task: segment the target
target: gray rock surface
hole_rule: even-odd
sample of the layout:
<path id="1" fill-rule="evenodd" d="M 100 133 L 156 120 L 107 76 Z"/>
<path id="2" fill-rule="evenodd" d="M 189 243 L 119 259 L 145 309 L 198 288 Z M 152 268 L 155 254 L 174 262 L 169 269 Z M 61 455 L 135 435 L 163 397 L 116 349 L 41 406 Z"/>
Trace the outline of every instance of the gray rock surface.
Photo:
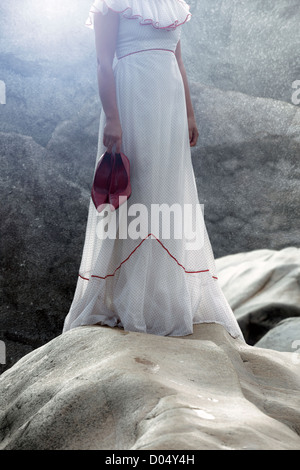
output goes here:
<path id="1" fill-rule="evenodd" d="M 15 2 L 2 2 L 0 6 L 0 38 L 2 46 L 0 57 L 0 78 L 6 83 L 7 93 L 6 105 L 1 107 L 1 132 L 12 132 L 32 136 L 36 142 L 45 147 L 57 126 L 75 116 L 93 97 L 97 97 L 95 48 L 93 33 L 84 24 L 91 4 L 89 0 L 74 1 L 66 0 L 60 4 L 53 2 L 40 3 L 33 0 L 24 0 L 16 5 Z"/>
<path id="2" fill-rule="evenodd" d="M 294 317 L 300 317 L 300 286 L 299 282 L 300 272 L 300 249 L 295 247 L 290 247 L 280 250 L 258 250 L 230 255 L 216 260 L 219 281 L 223 291 L 244 333 L 246 340 L 249 344 L 255 344 L 282 320 Z M 285 341 L 282 334 L 282 342 L 284 346 L 290 340 L 288 335 Z M 270 332 L 271 338 L 274 333 Z"/>
<path id="3" fill-rule="evenodd" d="M 285 101 L 290 104 L 293 92 L 292 83 L 300 77 L 299 43 L 300 39 L 299 23 L 300 19 L 300 4 L 298 0 L 250 0 L 246 1 L 234 0 L 189 0 L 193 17 L 188 27 L 183 29 L 184 41 L 184 50 L 187 56 L 191 78 L 195 81 L 221 89 L 239 91 L 245 94 Z"/>
<path id="4" fill-rule="evenodd" d="M 0 205 L 0 219 L 1 257 L 0 276 L 1 340 L 5 341 L 7 348 L 7 367 L 24 354 L 48 341 L 61 332 L 62 319 L 72 299 L 74 287 L 77 278 L 84 233 L 84 223 L 89 192 L 76 182 L 74 175 L 68 176 L 68 164 L 60 165 L 54 164 L 51 153 L 35 142 L 31 137 L 1 133 L 0 138 L 0 152 L 2 157 L 0 161 L 0 197 L 5 203 Z M 65 171 L 60 171 L 63 165 Z"/>
<path id="5" fill-rule="evenodd" d="M 162 337 L 102 327 L 80 327 L 61 336 L 24 357 L 0 377 L 0 449 L 5 450 L 193 450 L 300 450 L 300 365 L 294 363 L 292 354 L 247 346 L 241 340 L 233 340 L 220 325 L 197 325 L 193 335 L 183 338 Z"/>
<path id="6" fill-rule="evenodd" d="M 199 144 L 193 153 L 193 160 L 200 200 L 204 205 L 205 220 L 216 257 L 263 248 L 278 249 L 289 246 L 299 246 L 300 210 L 298 202 L 300 197 L 300 174 L 298 166 L 300 151 L 300 108 L 286 103 L 264 98 L 255 98 L 236 92 L 226 92 L 194 83 L 192 92 L 200 133 Z"/>
<path id="7" fill-rule="evenodd" d="M 256 347 L 271 349 L 281 351 L 293 352 L 299 356 L 294 359 L 300 361 L 299 350 L 300 352 L 300 318 L 288 318 L 281 321 L 255 344 Z"/>

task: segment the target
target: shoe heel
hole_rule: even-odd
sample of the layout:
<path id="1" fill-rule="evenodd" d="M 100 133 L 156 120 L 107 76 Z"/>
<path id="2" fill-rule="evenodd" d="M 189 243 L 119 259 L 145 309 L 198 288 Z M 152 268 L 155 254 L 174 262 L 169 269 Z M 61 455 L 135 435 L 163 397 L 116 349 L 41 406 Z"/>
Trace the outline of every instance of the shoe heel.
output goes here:
<path id="1" fill-rule="evenodd" d="M 101 212 L 109 201 L 109 192 L 111 184 L 112 166 L 112 155 L 106 152 L 107 153 L 103 154 L 97 166 L 95 173 L 91 192 L 91 196 L 94 204 L 98 212 Z"/>
<path id="2" fill-rule="evenodd" d="M 131 194 L 130 171 L 130 164 L 128 158 L 123 154 L 116 154 L 115 159 L 114 166 L 112 171 L 111 184 L 109 194 L 109 202 L 113 211 L 113 207 L 115 210 L 129 198 Z"/>

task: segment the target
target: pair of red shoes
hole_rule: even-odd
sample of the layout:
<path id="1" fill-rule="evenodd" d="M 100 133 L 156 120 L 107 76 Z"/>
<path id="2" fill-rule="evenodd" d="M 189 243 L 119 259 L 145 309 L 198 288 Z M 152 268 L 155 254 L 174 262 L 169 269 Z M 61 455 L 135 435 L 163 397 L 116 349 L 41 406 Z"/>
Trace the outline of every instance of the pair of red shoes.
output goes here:
<path id="1" fill-rule="evenodd" d="M 105 152 L 101 157 L 96 169 L 91 192 L 93 202 L 98 212 L 100 212 L 105 208 L 106 204 L 110 204 L 111 210 L 115 210 L 129 198 L 131 194 L 130 171 L 130 163 L 127 157 L 122 153 L 116 154 L 112 154 Z"/>

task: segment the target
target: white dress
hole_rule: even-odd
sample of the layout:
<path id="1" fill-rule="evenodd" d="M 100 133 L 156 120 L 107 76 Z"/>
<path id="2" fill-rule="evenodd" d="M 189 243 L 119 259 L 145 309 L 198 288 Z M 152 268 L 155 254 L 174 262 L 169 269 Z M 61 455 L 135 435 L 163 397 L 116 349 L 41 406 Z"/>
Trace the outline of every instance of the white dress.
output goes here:
<path id="1" fill-rule="evenodd" d="M 95 0 L 86 25 L 93 28 L 93 14 L 100 11 L 105 15 L 109 8 L 119 13 L 120 20 L 114 71 L 118 106 L 122 129 L 122 152 L 130 159 L 132 195 L 127 202 L 114 211 L 108 210 L 99 214 L 91 201 L 89 211 L 84 248 L 75 295 L 64 325 L 64 331 L 83 325 L 98 324 L 121 327 L 127 330 L 167 336 L 183 336 L 193 333 L 193 323 L 218 323 L 224 326 L 233 337 L 243 337 L 235 317 L 220 287 L 211 246 L 206 230 L 202 213 L 199 209 L 199 201 L 190 152 L 184 85 L 174 52 L 180 37 L 182 25 L 190 19 L 189 6 L 182 0 Z M 96 166 L 105 149 L 102 143 L 105 115 L 101 112 Z"/>

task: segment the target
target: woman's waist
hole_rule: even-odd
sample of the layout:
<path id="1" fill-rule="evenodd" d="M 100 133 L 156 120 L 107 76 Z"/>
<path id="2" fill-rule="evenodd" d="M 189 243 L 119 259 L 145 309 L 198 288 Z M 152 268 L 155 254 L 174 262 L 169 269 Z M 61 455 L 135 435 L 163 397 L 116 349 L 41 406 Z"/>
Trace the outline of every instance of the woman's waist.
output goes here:
<path id="1" fill-rule="evenodd" d="M 118 60 L 121 60 L 126 58 L 127 57 L 133 56 L 139 54 L 147 54 L 147 55 L 151 53 L 153 54 L 158 53 L 170 53 L 174 55 L 175 54 L 175 50 L 168 48 L 148 47 L 143 47 L 145 48 L 141 48 L 134 50 L 123 50 L 117 51 L 117 55 L 116 56 Z"/>

